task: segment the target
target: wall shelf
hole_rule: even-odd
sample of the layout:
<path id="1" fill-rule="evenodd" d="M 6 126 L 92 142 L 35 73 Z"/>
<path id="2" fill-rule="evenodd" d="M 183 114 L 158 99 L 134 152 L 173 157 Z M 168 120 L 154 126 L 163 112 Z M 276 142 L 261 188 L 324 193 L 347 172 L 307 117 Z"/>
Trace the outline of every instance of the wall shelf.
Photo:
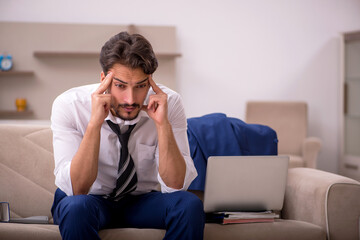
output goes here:
<path id="1" fill-rule="evenodd" d="M 33 55 L 38 58 L 47 57 L 99 57 L 100 52 L 93 52 L 77 51 L 79 52 L 73 51 L 42 51 L 38 50 L 40 51 L 34 51 Z M 155 53 L 157 57 L 181 57 L 181 55 L 180 53 L 176 53 L 168 52 L 169 53 L 163 52 L 158 52 L 160 53 Z"/>
<path id="2" fill-rule="evenodd" d="M 20 118 L 29 117 L 33 115 L 33 111 L 30 110 L 19 112 L 15 110 L 14 111 L 10 110 L 3 110 L 1 111 L 0 112 L 0 119 L 15 119 Z"/>
<path id="3" fill-rule="evenodd" d="M 172 53 L 168 52 L 170 53 L 156 53 L 154 54 L 158 57 L 180 57 L 182 56 L 181 53 Z"/>
<path id="4" fill-rule="evenodd" d="M 0 77 L 4 77 L 17 76 L 30 76 L 34 75 L 34 71 L 23 71 L 11 70 L 9 71 L 0 71 Z"/>
<path id="5" fill-rule="evenodd" d="M 80 52 L 61 51 L 35 51 L 33 54 L 34 56 L 38 58 L 47 57 L 98 57 L 100 53 L 96 52 L 84 52 L 78 51 Z"/>

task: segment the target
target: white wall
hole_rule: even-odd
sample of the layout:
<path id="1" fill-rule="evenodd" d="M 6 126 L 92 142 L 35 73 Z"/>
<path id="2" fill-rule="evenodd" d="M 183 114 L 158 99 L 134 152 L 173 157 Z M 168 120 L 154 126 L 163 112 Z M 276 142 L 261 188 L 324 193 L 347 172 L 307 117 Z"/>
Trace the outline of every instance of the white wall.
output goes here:
<path id="1" fill-rule="evenodd" d="M 320 137 L 323 141 L 323 147 L 319 161 L 319 168 L 336 173 L 338 169 L 339 141 L 339 111 L 340 53 L 340 33 L 360 29 L 360 0 L 256 0 L 252 1 L 242 0 L 224 0 L 220 1 L 202 0 L 184 0 L 180 1 L 158 0 L 102 0 L 59 0 L 55 1 L 43 0 L 0 0 L 0 21 L 22 21 L 120 24 L 175 25 L 178 30 L 179 51 L 184 55 L 177 61 L 177 74 L 178 88 L 183 97 L 188 117 L 192 117 L 214 112 L 222 112 L 234 117 L 244 118 L 246 100 L 303 100 L 309 103 L 309 135 Z"/>

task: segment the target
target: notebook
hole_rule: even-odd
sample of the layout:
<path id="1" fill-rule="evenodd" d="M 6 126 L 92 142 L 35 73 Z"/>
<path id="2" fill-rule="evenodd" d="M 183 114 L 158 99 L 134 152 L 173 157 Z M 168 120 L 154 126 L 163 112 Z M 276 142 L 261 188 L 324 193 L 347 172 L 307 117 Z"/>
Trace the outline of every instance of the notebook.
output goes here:
<path id="1" fill-rule="evenodd" d="M 231 211 L 250 211 L 281 210 L 283 206 L 287 177 L 289 156 L 214 156 L 208 158 L 204 197 L 204 212 Z"/>

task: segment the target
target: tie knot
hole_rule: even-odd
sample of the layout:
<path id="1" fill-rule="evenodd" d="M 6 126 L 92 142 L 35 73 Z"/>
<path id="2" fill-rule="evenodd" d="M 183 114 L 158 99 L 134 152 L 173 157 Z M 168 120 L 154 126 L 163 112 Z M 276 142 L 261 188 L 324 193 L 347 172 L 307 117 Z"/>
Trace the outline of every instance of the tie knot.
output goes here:
<path id="1" fill-rule="evenodd" d="M 107 120 L 107 122 L 109 126 L 117 135 L 122 145 L 126 145 L 127 147 L 127 143 L 132 130 L 133 130 L 136 124 L 132 125 L 129 125 L 129 127 L 127 131 L 125 133 L 121 134 L 120 128 L 119 125 L 114 123 L 109 120 Z"/>

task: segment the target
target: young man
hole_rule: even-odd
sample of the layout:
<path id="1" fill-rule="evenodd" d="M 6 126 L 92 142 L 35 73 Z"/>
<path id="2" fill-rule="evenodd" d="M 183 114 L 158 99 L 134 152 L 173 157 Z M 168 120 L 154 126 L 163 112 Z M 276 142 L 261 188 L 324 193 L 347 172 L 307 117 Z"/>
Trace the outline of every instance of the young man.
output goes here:
<path id="1" fill-rule="evenodd" d="M 142 35 L 121 32 L 106 42 L 101 51 L 100 62 L 103 70 L 100 84 L 89 85 L 71 89 L 62 94 L 54 101 L 51 119 L 52 124 L 55 164 L 55 182 L 58 187 L 55 194 L 52 210 L 54 221 L 59 227 L 63 239 L 99 239 L 98 231 L 105 228 L 124 227 L 166 229 L 165 239 L 203 239 L 204 214 L 201 200 L 185 190 L 197 175 L 195 167 L 189 153 L 186 118 L 180 96 L 171 90 L 154 82 L 152 76 L 158 64 L 150 43 Z"/>

